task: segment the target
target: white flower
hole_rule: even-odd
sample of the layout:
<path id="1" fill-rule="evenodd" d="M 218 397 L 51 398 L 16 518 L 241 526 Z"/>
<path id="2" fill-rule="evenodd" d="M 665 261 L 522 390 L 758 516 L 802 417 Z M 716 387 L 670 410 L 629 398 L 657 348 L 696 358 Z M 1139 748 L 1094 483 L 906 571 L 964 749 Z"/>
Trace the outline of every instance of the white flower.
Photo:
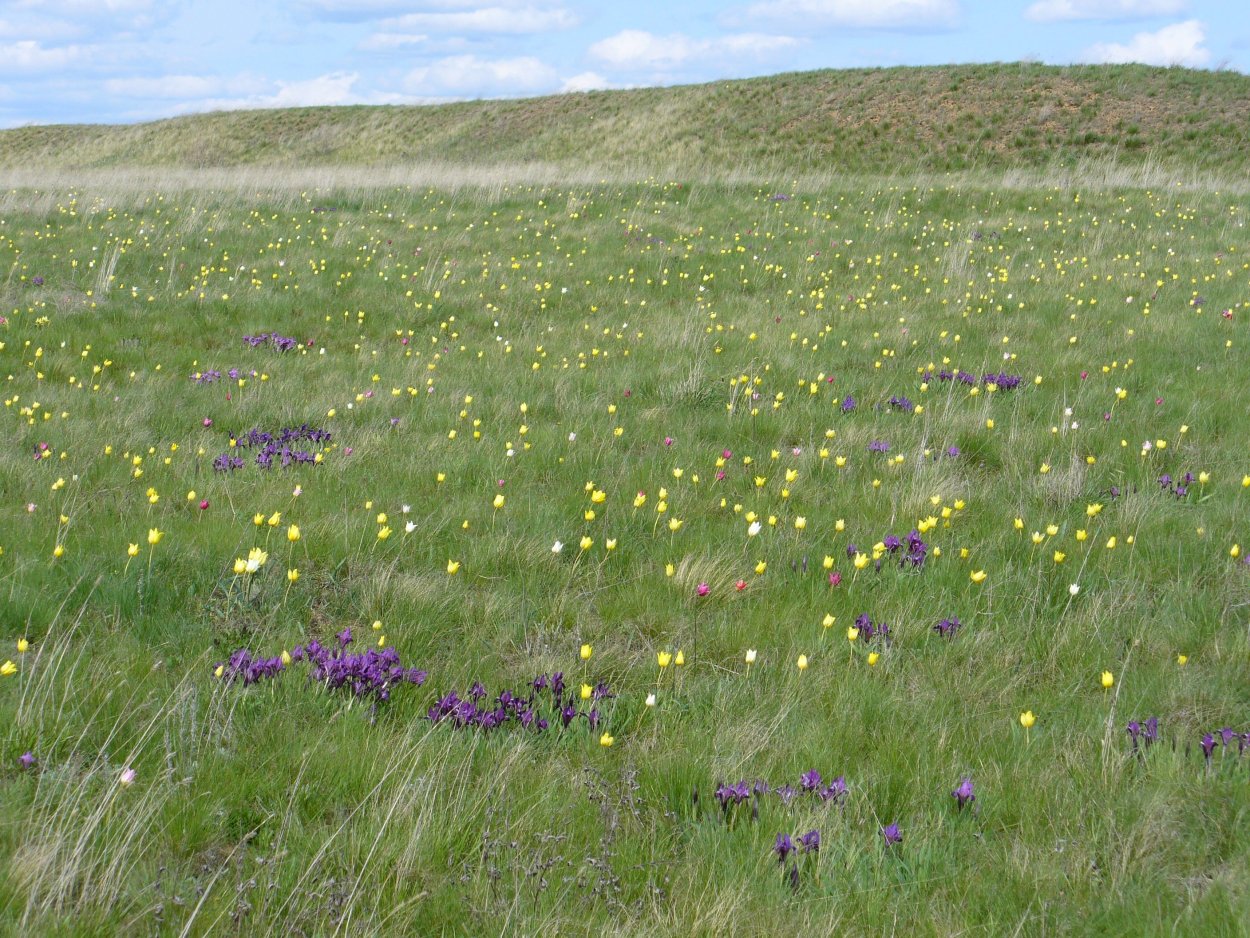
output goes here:
<path id="1" fill-rule="evenodd" d="M 561 541 L 557 539 L 552 546 L 551 551 L 554 554 L 558 554 L 563 550 L 564 545 Z"/>
<path id="2" fill-rule="evenodd" d="M 1075 597 L 1080 591 L 1080 585 L 1074 583 L 1069 586 L 1069 592 L 1071 596 Z"/>
<path id="3" fill-rule="evenodd" d="M 650 708 L 656 706 L 656 695 L 653 693 L 649 693 L 645 701 L 645 705 Z"/>
<path id="4" fill-rule="evenodd" d="M 754 536 L 758 534 L 761 529 L 761 524 L 758 520 L 751 523 L 748 528 L 748 536 Z"/>
<path id="5" fill-rule="evenodd" d="M 405 533 L 411 533 L 416 527 L 415 522 L 410 521 L 405 524 Z"/>
<path id="6" fill-rule="evenodd" d="M 405 514 L 409 514 L 411 510 L 411 506 L 407 504 L 401 505 L 401 513 L 407 515 Z"/>
<path id="7" fill-rule="evenodd" d="M 568 436 L 568 442 L 575 442 L 576 438 L 576 432 L 570 432 Z"/>

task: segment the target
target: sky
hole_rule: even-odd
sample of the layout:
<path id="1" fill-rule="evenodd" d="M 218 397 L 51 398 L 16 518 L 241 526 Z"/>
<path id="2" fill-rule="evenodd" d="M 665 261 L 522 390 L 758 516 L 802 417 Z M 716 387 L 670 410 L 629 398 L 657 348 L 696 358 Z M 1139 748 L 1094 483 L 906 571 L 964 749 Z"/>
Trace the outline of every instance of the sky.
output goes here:
<path id="1" fill-rule="evenodd" d="M 0 0 L 0 127 L 55 123 L 132 123 L 203 111 L 314 105 L 427 103 L 691 83 L 813 69 L 1029 60 L 1053 64 L 1134 62 L 1250 72 L 1250 0 L 666 0 L 424 0 Z"/>

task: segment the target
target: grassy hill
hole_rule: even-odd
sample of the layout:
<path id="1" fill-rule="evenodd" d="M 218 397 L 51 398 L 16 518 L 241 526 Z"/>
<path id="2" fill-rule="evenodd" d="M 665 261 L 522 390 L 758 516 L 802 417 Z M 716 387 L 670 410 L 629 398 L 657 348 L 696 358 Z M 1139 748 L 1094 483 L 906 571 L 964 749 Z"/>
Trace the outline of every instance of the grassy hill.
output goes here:
<path id="1" fill-rule="evenodd" d="M 1072 165 L 1090 159 L 1109 159 L 1133 165 L 1148 163 L 1234 175 L 1250 162 L 1250 75 L 1140 66 L 1053 67 L 1030 63 L 807 72 L 709 84 L 412 107 L 335 107 L 213 113 L 127 126 L 85 125 L 35 126 L 0 132 L 0 168 L 82 169 L 133 166 L 201 168 L 253 165 L 385 165 L 430 162 L 488 165 L 540 162 L 566 166 L 844 171 L 1005 169 Z"/>

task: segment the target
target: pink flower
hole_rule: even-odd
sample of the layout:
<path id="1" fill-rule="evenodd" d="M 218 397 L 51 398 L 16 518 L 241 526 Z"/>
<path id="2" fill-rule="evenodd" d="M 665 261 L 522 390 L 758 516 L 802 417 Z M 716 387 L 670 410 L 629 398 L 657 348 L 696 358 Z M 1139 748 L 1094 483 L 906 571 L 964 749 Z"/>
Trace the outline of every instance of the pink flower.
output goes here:
<path id="1" fill-rule="evenodd" d="M 207 417 L 203 419 L 203 425 L 206 429 L 210 427 L 214 424 L 211 418 Z"/>
<path id="2" fill-rule="evenodd" d="M 203 511 L 207 510 L 210 505 L 209 500 L 205 499 L 200 501 L 199 506 L 199 510 Z"/>
<path id="3" fill-rule="evenodd" d="M 710 590 L 710 586 L 706 583 L 700 583 L 697 587 L 697 596 L 703 597 L 709 594 Z"/>
<path id="4" fill-rule="evenodd" d="M 842 578 L 840 572 L 834 571 L 829 574 L 829 582 L 832 587 L 836 587 L 841 584 Z"/>
<path id="5" fill-rule="evenodd" d="M 736 590 L 740 592 L 746 589 L 747 584 L 744 579 L 739 579 L 735 584 Z"/>
<path id="6" fill-rule="evenodd" d="M 122 772 L 119 777 L 119 783 L 125 787 L 132 785 L 136 777 L 136 772 L 133 768 L 127 767 Z"/>
<path id="7" fill-rule="evenodd" d="M 664 445 L 669 446 L 673 445 L 674 440 L 671 436 L 666 436 L 664 440 Z"/>

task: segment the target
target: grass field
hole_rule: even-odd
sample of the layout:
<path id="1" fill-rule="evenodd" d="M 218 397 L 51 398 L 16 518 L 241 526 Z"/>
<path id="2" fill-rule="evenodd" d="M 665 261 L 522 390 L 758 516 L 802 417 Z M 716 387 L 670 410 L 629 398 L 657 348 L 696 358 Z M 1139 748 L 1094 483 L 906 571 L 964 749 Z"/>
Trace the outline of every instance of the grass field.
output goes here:
<path id="1" fill-rule="evenodd" d="M 1250 76 L 1241 73 L 1132 65 L 1055 67 L 1030 62 L 969 65 L 830 70 L 683 86 L 556 95 L 519 100 L 473 101 L 436 106 L 332 107 L 199 114 L 135 125 L 29 126 L 0 132 L 0 168 L 69 170 L 147 167 L 302 166 L 369 167 L 382 173 L 413 164 L 517 166 L 538 163 L 561 168 L 544 179 L 567 179 L 587 166 L 625 169 L 640 179 L 675 165 L 685 178 L 733 173 L 751 178 L 790 178 L 793 172 L 899 174 L 1033 167 L 1051 171 L 1109 159 L 1126 166 L 1156 166 L 1242 178 L 1250 167 Z"/>
<path id="2" fill-rule="evenodd" d="M 0 922 L 13 935 L 787 934 L 1244 934 L 1250 908 L 1250 610 L 1250 399 L 1246 395 L 1250 274 L 1244 197 L 1211 184 L 1040 182 L 985 175 L 946 180 L 512 182 L 504 169 L 492 180 L 304 188 L 281 175 L 230 189 L 177 181 L 11 189 L 0 203 L 0 373 L 5 379 L 0 479 L 0 663 L 0 895 Z"/>

